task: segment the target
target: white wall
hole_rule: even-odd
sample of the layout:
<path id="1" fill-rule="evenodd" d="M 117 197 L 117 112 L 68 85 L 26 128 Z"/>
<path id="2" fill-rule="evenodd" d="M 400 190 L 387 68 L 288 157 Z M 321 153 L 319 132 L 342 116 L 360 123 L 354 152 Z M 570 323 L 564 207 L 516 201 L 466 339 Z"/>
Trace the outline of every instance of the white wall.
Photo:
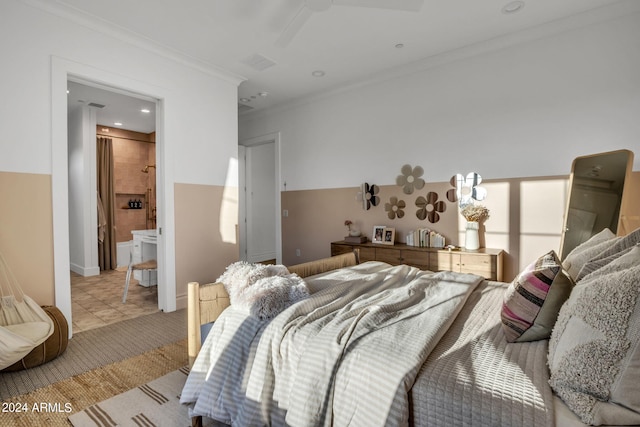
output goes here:
<path id="1" fill-rule="evenodd" d="M 68 76 L 83 78 L 159 99 L 161 122 L 158 145 L 159 156 L 163 161 L 158 190 L 161 200 L 158 213 L 158 225 L 163 228 L 163 244 L 166 253 L 159 256 L 165 270 L 169 287 L 175 287 L 174 185 L 178 182 L 225 186 L 228 165 L 234 162 L 237 155 L 237 93 L 238 77 L 218 71 L 206 64 L 196 64 L 100 23 L 88 22 L 69 11 L 60 12 L 55 3 L 38 0 L 5 0 L 0 5 L 0 53 L 3 65 L 0 85 L 3 101 L 0 105 L 0 170 L 5 171 L 52 175 L 53 218 L 55 265 L 56 303 L 70 320 L 70 304 L 68 292 L 58 293 L 58 287 L 68 288 L 69 245 L 68 236 L 68 191 L 66 183 L 66 116 L 65 87 Z M 170 311 L 176 301 L 165 301 Z"/>
<path id="2" fill-rule="evenodd" d="M 0 138 L 4 153 L 0 158 L 0 170 L 50 174 L 52 170 L 51 149 L 51 65 L 52 55 L 101 72 L 116 75 L 152 88 L 166 96 L 164 136 L 176 146 L 175 158 L 169 159 L 174 166 L 175 180 L 181 182 L 208 184 L 224 184 L 229 156 L 236 157 L 237 131 L 237 77 L 195 67 L 140 47 L 108 28 L 94 27 L 102 32 L 42 10 L 30 4 L 47 6 L 47 2 L 6 0 L 0 6 L 0 51 L 3 56 L 2 78 L 0 84 L 4 99 L 0 106 L 0 115 L 3 131 Z"/>
<path id="3" fill-rule="evenodd" d="M 240 118 L 240 140 L 278 131 L 282 134 L 282 181 L 287 183 L 287 190 L 331 188 L 357 186 L 361 183 L 393 184 L 402 164 L 422 165 L 428 181 L 442 182 L 459 172 L 477 171 L 485 178 L 501 178 L 568 175 L 573 158 L 581 155 L 623 148 L 636 152 L 634 171 L 640 169 L 640 15 L 636 12 L 625 16 L 531 40 L 507 48 L 491 49 L 492 43 L 501 47 L 500 40 L 477 45 L 477 53 L 411 74 L 318 97 L 307 102 L 263 113 L 259 112 Z"/>

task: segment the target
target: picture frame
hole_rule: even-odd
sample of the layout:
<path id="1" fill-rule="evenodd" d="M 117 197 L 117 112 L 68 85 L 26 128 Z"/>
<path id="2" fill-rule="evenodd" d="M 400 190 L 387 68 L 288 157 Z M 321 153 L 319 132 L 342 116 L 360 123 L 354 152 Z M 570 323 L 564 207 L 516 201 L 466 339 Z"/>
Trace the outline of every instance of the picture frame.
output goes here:
<path id="1" fill-rule="evenodd" d="M 385 227 L 384 232 L 383 244 L 388 245 L 394 245 L 395 239 L 395 228 Z"/>
<path id="2" fill-rule="evenodd" d="M 384 226 L 374 226 L 373 229 L 372 237 L 371 239 L 372 243 L 380 243 L 380 244 L 384 243 L 385 231 L 386 227 Z"/>

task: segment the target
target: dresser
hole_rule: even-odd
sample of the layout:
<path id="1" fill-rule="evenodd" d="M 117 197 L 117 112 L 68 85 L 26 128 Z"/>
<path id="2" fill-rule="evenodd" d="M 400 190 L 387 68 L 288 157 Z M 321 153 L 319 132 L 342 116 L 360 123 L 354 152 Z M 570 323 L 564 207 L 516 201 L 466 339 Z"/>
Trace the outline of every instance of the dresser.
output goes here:
<path id="1" fill-rule="evenodd" d="M 425 270 L 436 271 L 450 271 L 476 274 L 491 280 L 498 281 L 503 281 L 503 262 L 504 250 L 498 249 L 482 248 L 476 251 L 466 251 L 462 249 L 453 250 L 408 246 L 404 244 L 386 245 L 370 243 L 348 243 L 344 241 L 331 242 L 331 256 L 350 252 L 358 247 L 360 255 L 360 262 L 371 261 L 382 261 L 393 265 L 406 264 Z"/>

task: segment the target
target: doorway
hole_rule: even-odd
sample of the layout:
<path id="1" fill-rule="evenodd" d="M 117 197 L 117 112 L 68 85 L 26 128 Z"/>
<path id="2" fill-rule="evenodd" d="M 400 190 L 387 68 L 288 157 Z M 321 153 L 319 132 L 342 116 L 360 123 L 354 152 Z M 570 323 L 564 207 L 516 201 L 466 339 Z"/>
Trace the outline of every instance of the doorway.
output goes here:
<path id="1" fill-rule="evenodd" d="M 241 259 L 250 262 L 269 262 L 282 263 L 282 249 L 280 208 L 281 204 L 280 195 L 280 133 L 274 133 L 242 141 L 239 146 L 240 188 L 244 190 L 240 199 L 240 218 L 239 222 Z"/>
<path id="2" fill-rule="evenodd" d="M 128 293 L 126 306 L 122 301 L 127 266 L 132 258 L 134 237 L 143 229 L 147 233 L 156 233 L 156 197 L 155 100 L 105 88 L 90 82 L 69 80 L 67 84 L 68 91 L 69 209 L 69 240 L 73 329 L 79 331 L 91 329 L 141 315 L 158 311 L 157 273 L 134 277 Z M 146 257 L 156 259 L 156 248 L 153 244 Z M 105 158 L 96 163 L 96 156 Z M 143 292 L 136 284 L 146 288 Z"/>

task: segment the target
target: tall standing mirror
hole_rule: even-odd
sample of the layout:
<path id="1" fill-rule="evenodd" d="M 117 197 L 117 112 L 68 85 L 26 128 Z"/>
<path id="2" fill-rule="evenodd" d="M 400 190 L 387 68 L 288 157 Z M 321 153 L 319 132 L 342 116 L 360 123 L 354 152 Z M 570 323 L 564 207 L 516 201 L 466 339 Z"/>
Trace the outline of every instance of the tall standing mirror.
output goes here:
<path id="1" fill-rule="evenodd" d="M 577 246 L 604 229 L 609 228 L 613 233 L 617 233 L 621 216 L 621 209 L 625 199 L 625 183 L 630 179 L 633 163 L 633 153 L 628 150 L 620 150 L 575 158 L 573 163 L 569 183 L 569 197 L 564 222 L 560 251 L 562 259 Z"/>

